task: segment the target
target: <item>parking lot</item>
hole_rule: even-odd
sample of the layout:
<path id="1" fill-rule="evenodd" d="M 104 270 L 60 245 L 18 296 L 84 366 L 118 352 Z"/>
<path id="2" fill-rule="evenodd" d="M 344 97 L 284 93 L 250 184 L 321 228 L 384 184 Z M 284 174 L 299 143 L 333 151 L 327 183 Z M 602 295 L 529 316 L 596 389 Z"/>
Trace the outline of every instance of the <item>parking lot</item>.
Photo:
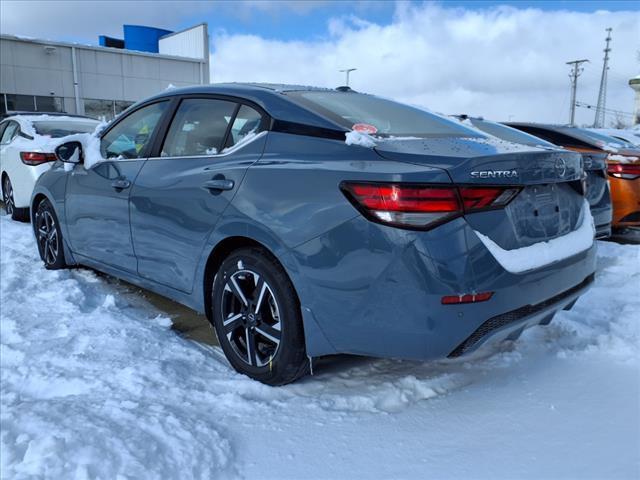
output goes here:
<path id="1" fill-rule="evenodd" d="M 47 271 L 40 265 L 30 226 L 0 217 L 2 282 L 1 287 L 2 469 L 9 477 L 82 475 L 98 477 L 125 476 L 197 477 L 220 478 L 255 477 L 268 470 L 270 478 L 301 478 L 322 470 L 327 478 L 386 476 L 409 477 L 473 476 L 479 468 L 489 478 L 550 477 L 632 478 L 638 475 L 640 367 L 640 329 L 637 321 L 640 247 L 599 241 L 597 282 L 570 312 L 561 312 L 550 326 L 533 328 L 515 343 L 485 350 L 476 358 L 467 361 L 421 363 L 346 357 L 327 358 L 318 364 L 315 375 L 293 385 L 272 389 L 233 372 L 218 348 L 189 339 L 211 341 L 200 318 L 92 270 Z"/>

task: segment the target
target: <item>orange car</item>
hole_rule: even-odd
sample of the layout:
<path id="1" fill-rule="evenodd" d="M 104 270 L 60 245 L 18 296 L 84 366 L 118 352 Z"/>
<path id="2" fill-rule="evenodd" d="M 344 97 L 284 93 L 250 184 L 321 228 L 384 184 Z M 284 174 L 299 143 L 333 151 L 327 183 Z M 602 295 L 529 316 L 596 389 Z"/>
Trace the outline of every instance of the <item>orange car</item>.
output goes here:
<path id="1" fill-rule="evenodd" d="M 622 229 L 631 227 L 640 228 L 640 150 L 636 147 L 621 140 L 585 129 L 567 126 L 529 123 L 508 123 L 508 125 L 531 134 L 568 149 L 587 154 L 593 153 L 607 154 L 607 171 L 609 179 L 613 209 L 612 229 Z"/>
<path id="2" fill-rule="evenodd" d="M 608 172 L 612 197 L 613 211 L 613 216 L 612 227 L 617 228 L 640 227 L 640 151 L 636 152 L 629 152 L 625 151 L 624 153 L 612 154 L 608 156 Z"/>

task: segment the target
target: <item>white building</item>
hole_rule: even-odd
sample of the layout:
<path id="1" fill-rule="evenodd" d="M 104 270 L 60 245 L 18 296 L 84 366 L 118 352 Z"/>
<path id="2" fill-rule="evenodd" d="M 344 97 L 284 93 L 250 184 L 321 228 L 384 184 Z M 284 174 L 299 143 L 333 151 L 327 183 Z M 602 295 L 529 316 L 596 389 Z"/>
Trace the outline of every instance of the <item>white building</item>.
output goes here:
<path id="1" fill-rule="evenodd" d="M 203 24 L 175 33 L 148 27 L 125 25 L 125 40 L 101 37 L 100 42 L 121 47 L 92 46 L 25 38 L 9 35 L 0 35 L 0 114 L 13 111 L 32 111 L 65 112 L 110 119 L 135 102 L 166 89 L 169 85 L 184 86 L 209 83 L 209 58 L 207 24 Z M 135 51 L 127 48 L 147 49 L 156 51 Z"/>

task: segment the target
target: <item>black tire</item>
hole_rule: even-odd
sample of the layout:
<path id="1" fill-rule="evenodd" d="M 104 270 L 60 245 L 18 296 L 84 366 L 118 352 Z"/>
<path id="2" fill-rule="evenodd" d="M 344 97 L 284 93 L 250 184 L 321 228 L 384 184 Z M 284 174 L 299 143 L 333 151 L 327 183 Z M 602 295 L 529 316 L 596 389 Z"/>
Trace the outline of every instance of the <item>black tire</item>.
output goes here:
<path id="1" fill-rule="evenodd" d="M 231 253 L 223 262 L 213 281 L 211 316 L 218 340 L 228 360 L 237 371 L 265 384 L 276 386 L 291 383 L 309 372 L 309 363 L 306 354 L 303 327 L 299 302 L 292 284 L 282 266 L 264 250 L 259 248 L 242 248 Z"/>
<path id="2" fill-rule="evenodd" d="M 45 199 L 38 206 L 35 215 L 33 226 L 40 256 L 46 268 L 52 270 L 67 268 L 64 253 L 63 240 L 61 231 L 57 216 L 50 202 Z"/>
<path id="3" fill-rule="evenodd" d="M 29 208 L 19 208 L 15 207 L 15 204 L 12 184 L 7 174 L 5 174 L 2 180 L 2 192 L 3 200 L 6 212 L 14 221 L 27 222 L 29 221 Z"/>

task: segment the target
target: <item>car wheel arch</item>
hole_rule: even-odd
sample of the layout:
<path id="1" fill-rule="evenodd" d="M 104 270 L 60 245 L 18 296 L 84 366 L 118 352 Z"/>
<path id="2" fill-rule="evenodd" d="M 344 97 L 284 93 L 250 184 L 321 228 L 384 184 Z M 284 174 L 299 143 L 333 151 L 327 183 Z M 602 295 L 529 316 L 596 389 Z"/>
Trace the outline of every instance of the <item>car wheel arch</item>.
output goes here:
<path id="1" fill-rule="evenodd" d="M 285 265 L 272 250 L 266 245 L 250 237 L 239 235 L 234 236 L 228 236 L 216 244 L 209 254 L 205 265 L 203 279 L 204 309 L 208 319 L 212 322 L 211 313 L 211 300 L 213 283 L 213 279 L 223 262 L 233 251 L 243 248 L 258 248 L 262 250 L 282 267 L 289 277 L 292 282 L 298 303 L 300 303 L 298 293 L 294 282 Z"/>

